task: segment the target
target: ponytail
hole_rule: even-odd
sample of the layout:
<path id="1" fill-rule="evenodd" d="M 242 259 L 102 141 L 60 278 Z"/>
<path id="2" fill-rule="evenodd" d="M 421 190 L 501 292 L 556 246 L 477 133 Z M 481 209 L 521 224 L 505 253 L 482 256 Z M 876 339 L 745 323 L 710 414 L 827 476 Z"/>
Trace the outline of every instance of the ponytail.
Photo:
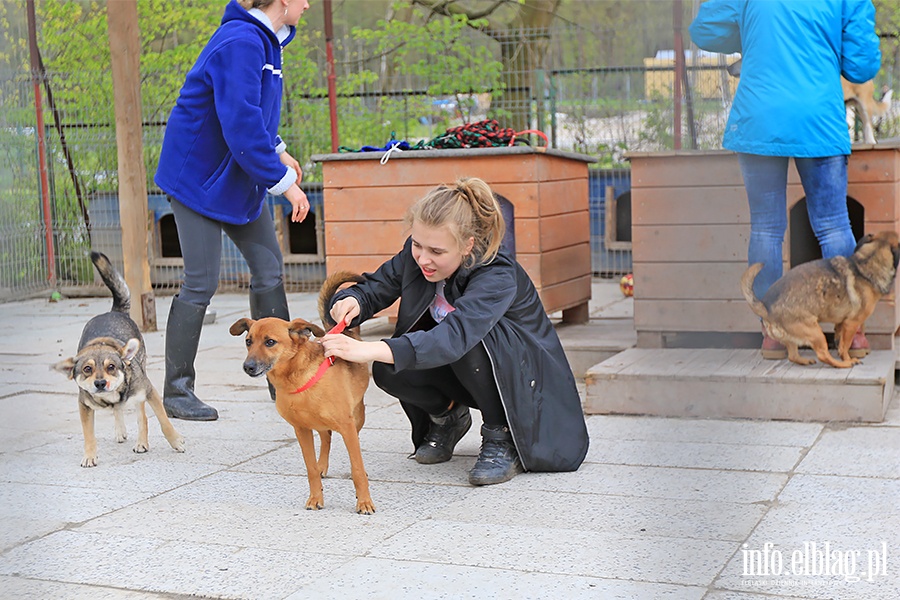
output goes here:
<path id="1" fill-rule="evenodd" d="M 466 267 L 489 263 L 495 259 L 499 251 L 505 231 L 505 224 L 499 204 L 487 183 L 480 179 L 463 177 L 457 180 L 453 187 L 441 186 L 428 193 L 411 207 L 407 213 L 406 220 L 408 227 L 416 222 L 426 226 L 435 228 L 447 226 L 456 238 L 460 248 L 465 248 L 470 237 L 474 240 L 473 250 L 463 262 Z"/>

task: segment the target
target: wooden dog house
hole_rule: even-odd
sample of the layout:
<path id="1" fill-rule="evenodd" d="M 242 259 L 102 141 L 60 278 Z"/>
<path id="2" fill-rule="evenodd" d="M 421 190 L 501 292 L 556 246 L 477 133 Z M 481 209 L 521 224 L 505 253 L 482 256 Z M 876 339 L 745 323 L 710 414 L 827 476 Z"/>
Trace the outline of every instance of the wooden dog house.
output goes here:
<path id="1" fill-rule="evenodd" d="M 451 184 L 461 176 L 477 177 L 486 181 L 497 194 L 509 200 L 514 206 L 515 257 L 532 278 L 548 313 L 562 311 L 563 320 L 569 322 L 587 322 L 592 278 L 589 212 L 588 164 L 596 161 L 592 157 L 549 149 L 518 146 L 499 148 L 394 152 L 382 165 L 383 152 L 351 153 L 316 155 L 311 158 L 323 165 L 326 268 L 329 273 L 344 269 L 359 272 L 372 271 L 400 250 L 408 232 L 403 221 L 407 209 L 414 201 L 439 184 Z M 387 316 L 396 315 L 395 309 L 388 309 Z"/>
<path id="2" fill-rule="evenodd" d="M 748 204 L 736 155 L 726 151 L 682 151 L 632 154 L 632 228 L 635 293 L 634 317 L 639 348 L 707 347 L 757 347 L 761 338 L 759 321 L 746 304 L 739 287 L 739 278 L 746 268 L 750 225 Z M 848 201 L 855 235 L 884 230 L 900 231 L 900 145 L 855 145 L 848 167 Z M 787 193 L 789 223 L 784 246 L 785 270 L 806 260 L 820 256 L 817 241 L 807 226 L 804 193 L 793 162 L 789 169 Z M 895 284 L 895 293 L 883 298 L 866 324 L 866 333 L 874 349 L 894 349 L 894 336 L 900 323 Z"/>
<path id="3" fill-rule="evenodd" d="M 632 155 L 632 231 L 635 290 L 634 313 L 637 345 L 587 370 L 585 412 L 709 418 L 752 418 L 827 421 L 882 421 L 893 396 L 895 367 L 894 336 L 900 322 L 896 300 L 897 289 L 881 300 L 865 326 L 873 352 L 852 369 L 836 369 L 821 363 L 803 367 L 787 361 L 764 361 L 759 351 L 761 336 L 759 320 L 750 310 L 741 294 L 739 280 L 746 267 L 750 226 L 748 204 L 736 155 L 725 151 L 684 151 Z M 848 204 L 855 235 L 883 230 L 898 230 L 900 206 L 900 147 L 888 144 L 855 146 L 848 165 Z M 785 268 L 818 256 L 818 242 L 808 229 L 803 192 L 795 167 L 790 166 L 787 191 L 788 229 L 784 246 Z"/>

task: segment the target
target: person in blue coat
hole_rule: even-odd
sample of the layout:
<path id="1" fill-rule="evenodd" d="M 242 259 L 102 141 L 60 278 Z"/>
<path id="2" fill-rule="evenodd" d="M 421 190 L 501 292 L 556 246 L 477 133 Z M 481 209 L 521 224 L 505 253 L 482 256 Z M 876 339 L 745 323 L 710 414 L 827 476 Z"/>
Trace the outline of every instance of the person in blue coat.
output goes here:
<path id="1" fill-rule="evenodd" d="M 299 185 L 303 173 L 298 162 L 286 150 L 286 146 L 278 134 L 282 92 L 282 51 L 294 37 L 297 23 L 308 6 L 307 0 L 232 0 L 226 5 L 220 27 L 216 30 L 190 70 L 167 124 L 155 181 L 169 199 L 175 219 L 184 263 L 184 278 L 179 294 L 173 298 L 166 329 L 164 405 L 169 417 L 193 420 L 216 420 L 218 411 L 200 400 L 194 393 L 194 363 L 206 308 L 217 288 L 221 261 L 221 237 L 224 230 L 246 259 L 251 273 L 250 307 L 253 318 L 272 316 L 289 319 L 283 280 L 283 260 L 271 215 L 263 207 L 264 194 L 282 195 L 292 204 L 292 221 L 305 220 L 310 205 Z"/>
<path id="2" fill-rule="evenodd" d="M 859 84 L 875 77 L 882 57 L 874 25 L 875 10 L 871 0 L 711 0 L 703 4 L 689 29 L 692 41 L 702 49 L 722 53 L 742 53 L 740 81 L 726 125 L 722 146 L 737 152 L 750 207 L 751 224 L 748 263 L 761 262 L 765 265 L 754 283 L 754 291 L 760 299 L 783 272 L 782 246 L 787 225 L 786 193 L 788 161 L 793 158 L 805 192 L 810 222 L 825 258 L 852 254 L 855 244 L 847 208 L 847 158 L 851 150 L 840 76 Z M 765 335 L 762 356 L 774 359 L 787 357 L 783 346 Z M 854 338 L 851 355 L 865 355 L 869 345 L 860 331 Z"/>
<path id="3" fill-rule="evenodd" d="M 472 485 L 502 484 L 523 471 L 574 471 L 580 466 L 588 450 L 589 441 L 581 403 L 572 372 L 560 342 L 529 276 L 502 246 L 505 225 L 498 201 L 484 180 L 463 177 L 453 185 L 437 187 L 412 205 L 406 216 L 411 232 L 401 251 L 374 272 L 365 274 L 366 281 L 335 294 L 330 311 L 335 321 L 355 326 L 400 300 L 395 331 L 391 338 L 378 341 L 358 341 L 344 335 L 327 335 L 322 339 L 327 354 L 356 362 L 373 361 L 373 379 L 379 387 L 399 400 L 412 424 L 413 458 L 422 465 L 450 461 L 456 445 L 471 426 L 470 407 L 480 410 L 483 422 L 481 451 L 467 478 Z"/>

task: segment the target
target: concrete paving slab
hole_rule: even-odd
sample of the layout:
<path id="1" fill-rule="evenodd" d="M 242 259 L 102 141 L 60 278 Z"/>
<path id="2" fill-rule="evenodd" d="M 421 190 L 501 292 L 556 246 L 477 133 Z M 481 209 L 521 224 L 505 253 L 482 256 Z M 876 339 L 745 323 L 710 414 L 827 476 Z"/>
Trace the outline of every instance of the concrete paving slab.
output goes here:
<path id="1" fill-rule="evenodd" d="M 712 469 L 778 472 L 787 472 L 792 470 L 802 457 L 804 449 L 800 447 L 783 446 L 741 445 L 714 443 L 658 442 L 647 440 L 620 440 L 613 444 L 592 444 L 588 454 L 588 460 L 601 463 Z"/>
<path id="2" fill-rule="evenodd" d="M 900 550 L 900 540 L 890 533 L 900 530 L 900 516 L 896 512 L 896 500 L 900 495 L 900 481 L 859 477 L 839 477 L 798 475 L 791 480 L 758 526 L 716 581 L 716 587 L 773 594 L 799 594 L 805 598 L 849 598 L 882 599 L 897 598 L 898 582 L 895 566 Z M 754 563 L 749 561 L 750 551 L 759 551 L 757 558 L 766 556 Z M 781 574 L 776 571 L 779 557 L 782 561 Z M 769 574 L 761 573 L 765 565 L 769 566 Z M 796 553 L 799 558 L 796 563 L 792 562 Z M 765 556 L 766 545 L 771 544 Z"/>
<path id="3" fill-rule="evenodd" d="M 714 499 L 722 502 L 745 503 L 769 502 L 775 498 L 789 478 L 789 474 L 716 470 L 585 463 L 578 471 L 577 478 L 565 473 L 530 473 L 528 478 L 517 478 L 505 484 L 508 488 L 617 496 L 628 498 L 651 498 L 699 501 Z"/>
<path id="4" fill-rule="evenodd" d="M 51 581 L 44 581 L 2 576 L 0 580 L 0 587 L 9 598 L 53 598 L 71 600 L 177 600 L 172 594 L 156 594 L 148 592 L 140 592 L 90 585 L 70 584 Z"/>
<path id="5" fill-rule="evenodd" d="M 810 451 L 798 467 L 797 472 L 868 477 L 897 477 L 900 472 L 900 431 L 896 428 L 882 428 L 850 427 L 842 430 L 826 429 L 820 441 Z"/>
<path id="6" fill-rule="evenodd" d="M 517 571 L 554 573 L 558 575 L 589 576 L 649 582 L 704 586 L 709 584 L 738 546 L 732 542 L 644 536 L 620 536 L 609 533 L 566 528 L 567 523 L 560 523 L 558 528 L 534 527 L 528 524 L 528 514 L 522 513 L 522 522 L 519 526 L 462 523 L 437 519 L 418 522 L 373 549 L 369 556 L 414 562 L 498 568 Z M 423 540 L 432 540 L 424 545 Z"/>
<path id="7" fill-rule="evenodd" d="M 62 531 L 10 551 L 0 558 L 0 574 L 11 575 L 14 571 L 18 576 L 122 588 L 160 593 L 193 594 L 224 598 L 282 598 L 288 596 L 300 586 L 339 567 L 347 558 L 317 553 L 284 552 L 270 548 L 243 548 L 231 545 L 197 544 L 180 541 L 167 542 L 154 539 L 69 531 Z"/>
<path id="8" fill-rule="evenodd" d="M 671 419 L 650 417 L 638 418 L 627 416 L 610 416 L 605 419 L 590 420 L 589 430 L 592 440 L 648 440 L 674 442 L 716 443 L 741 445 L 746 444 L 780 446 L 808 446 L 815 442 L 823 429 L 822 424 L 786 422 L 724 420 L 706 419 Z"/>
<path id="9" fill-rule="evenodd" d="M 121 490 L 90 488 L 67 486 L 63 488 L 50 484 L 34 484 L 18 483 L 14 486 L 4 485 L 0 493 L 1 504 L 0 514 L 4 519 L 11 520 L 10 525 L 18 519 L 32 519 L 36 515 L 40 515 L 41 519 L 53 522 L 80 523 L 96 517 L 122 508 L 148 498 L 150 494 L 135 490 Z"/>
<path id="10" fill-rule="evenodd" d="M 567 576 L 563 578 L 546 573 L 434 564 L 367 557 L 353 560 L 342 567 L 340 577 L 321 578 L 301 588 L 285 600 L 306 600 L 310 598 L 341 598 L 379 600 L 454 600 L 494 598 L 505 598 L 521 600 L 544 600 L 550 598 L 564 598 L 568 600 L 628 600 L 636 598 L 653 598 L 659 600 L 698 600 L 703 597 L 704 588 L 604 579 L 596 577 Z"/>
<path id="11" fill-rule="evenodd" d="M 876 425 L 592 416 L 586 419 L 593 443 L 586 462 L 576 473 L 527 473 L 499 486 L 472 488 L 465 478 L 479 450 L 479 412 L 451 462 L 421 466 L 406 457 L 412 449 L 406 417 L 396 401 L 371 385 L 367 393 L 367 423 L 360 436 L 377 514 L 357 516 L 347 453 L 339 436 L 334 440 L 323 511 L 305 511 L 308 486 L 300 450 L 289 425 L 276 413 L 264 383 L 242 373 L 243 344 L 226 330 L 232 321 L 248 314 L 246 293 L 214 297 L 217 321 L 205 327 L 197 363 L 199 393 L 221 411 L 217 423 L 173 422 L 188 442 L 185 454 L 173 453 L 150 416 L 150 453 L 132 454 L 131 443 L 115 444 L 111 412 L 96 415 L 101 463 L 94 469 L 81 469 L 82 437 L 73 382 L 48 370 L 49 363 L 71 354 L 86 320 L 109 309 L 109 298 L 67 300 L 54 304 L 39 300 L 4 305 L 0 322 L 0 545 L 0 597 L 85 599 L 240 598 L 251 600 L 315 598 L 564 598 L 713 600 L 896 599 L 898 564 L 896 499 L 900 494 L 897 464 L 900 411 L 896 394 L 884 422 Z M 811 540 L 843 550 L 877 551 L 887 541 L 887 577 L 853 583 L 811 575 L 787 581 L 753 580 L 743 575 L 742 551 L 762 548 L 767 541 L 786 551 Z M 586 342 L 595 331 L 596 344 L 610 344 L 612 330 L 629 328 L 633 301 L 622 297 L 616 281 L 595 282 L 592 328 L 581 333 L 560 325 L 564 343 Z M 165 319 L 171 297 L 156 300 L 160 330 L 146 334 L 151 381 L 162 386 Z M 293 314 L 315 318 L 315 294 L 290 294 Z M 366 324 L 362 334 L 372 340 L 391 335 L 392 324 L 380 319 Z M 136 434 L 134 408 L 125 415 L 131 437 Z M 27 331 L 20 324 L 38 319 L 43 327 Z"/>
<path id="12" fill-rule="evenodd" d="M 123 445 L 118 448 L 122 456 L 115 456 L 110 452 L 100 455 L 97 467 L 83 469 L 80 465 L 82 456 L 80 445 L 77 452 L 57 453 L 40 451 L 17 456 L 3 455 L 13 463 L 4 470 L 4 480 L 11 483 L 24 484 L 51 484 L 62 481 L 67 488 L 83 488 L 101 490 L 125 490 L 149 493 L 159 493 L 174 488 L 221 469 L 222 465 L 199 463 L 190 459 L 174 463 L 150 453 L 136 455 Z M 167 450 L 174 456 L 184 456 L 173 451 Z"/>
<path id="13" fill-rule="evenodd" d="M 612 533 L 627 536 L 643 535 L 700 540 L 741 541 L 745 539 L 763 516 L 765 509 L 762 505 L 728 503 L 709 500 L 704 501 L 593 495 L 588 497 L 583 494 L 524 490 L 520 488 L 498 488 L 496 492 L 472 494 L 446 508 L 441 514 L 441 518 L 475 524 L 486 522 L 499 525 L 516 526 L 522 523 L 523 514 L 504 509 L 509 506 L 547 507 L 551 510 L 531 510 L 527 516 L 530 526 L 550 528 L 577 523 L 580 530 Z"/>
<path id="14" fill-rule="evenodd" d="M 726 591 L 713 591 L 704 597 L 704 600 L 770 600 L 774 597 L 770 595 L 761 595 L 749 593 Z M 803 598 L 792 596 L 784 596 L 780 595 L 776 597 L 782 600 L 804 600 Z"/>

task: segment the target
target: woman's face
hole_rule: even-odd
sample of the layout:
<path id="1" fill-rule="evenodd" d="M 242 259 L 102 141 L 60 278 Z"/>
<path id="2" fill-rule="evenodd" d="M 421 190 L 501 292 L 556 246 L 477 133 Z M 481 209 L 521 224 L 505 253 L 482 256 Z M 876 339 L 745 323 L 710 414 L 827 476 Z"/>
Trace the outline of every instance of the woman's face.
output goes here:
<path id="1" fill-rule="evenodd" d="M 284 18 L 284 23 L 296 27 L 303 13 L 309 8 L 309 4 L 308 0 L 289 0 L 286 6 L 287 10 L 287 13 Z"/>
<path id="2" fill-rule="evenodd" d="M 448 226 L 429 227 L 415 221 L 411 227 L 412 247 L 412 254 L 424 277 L 431 282 L 437 282 L 448 278 L 459 268 L 465 258 L 471 251 L 474 245 L 474 239 L 470 238 L 467 243 L 466 248 L 460 249 L 456 238 Z"/>

